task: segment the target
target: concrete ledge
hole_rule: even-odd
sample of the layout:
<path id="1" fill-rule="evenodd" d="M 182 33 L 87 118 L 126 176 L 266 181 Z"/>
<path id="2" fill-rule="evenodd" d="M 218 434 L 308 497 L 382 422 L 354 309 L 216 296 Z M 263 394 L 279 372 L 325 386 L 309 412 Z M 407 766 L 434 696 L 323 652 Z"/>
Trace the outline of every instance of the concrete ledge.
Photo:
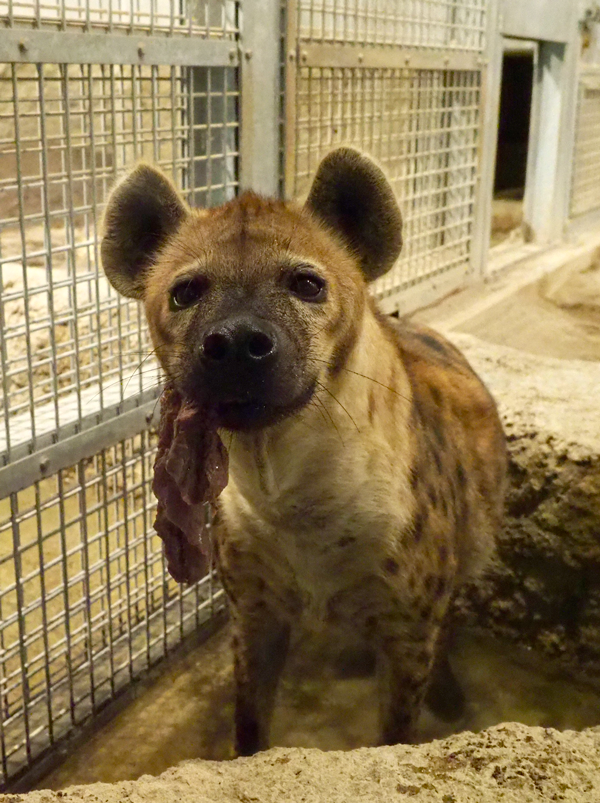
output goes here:
<path id="1" fill-rule="evenodd" d="M 327 753 L 316 750 L 274 749 L 253 758 L 226 762 L 187 761 L 156 778 L 144 776 L 138 780 L 111 785 L 97 784 L 57 792 L 39 791 L 24 795 L 0 796 L 0 803 L 181 803 L 332 803 L 415 801 L 419 803 L 526 803 L 556 801 L 579 803 L 597 803 L 600 799 L 600 728 L 574 733 L 510 724 L 495 727 L 479 734 L 463 733 L 445 740 L 414 747 L 400 746 Z"/>

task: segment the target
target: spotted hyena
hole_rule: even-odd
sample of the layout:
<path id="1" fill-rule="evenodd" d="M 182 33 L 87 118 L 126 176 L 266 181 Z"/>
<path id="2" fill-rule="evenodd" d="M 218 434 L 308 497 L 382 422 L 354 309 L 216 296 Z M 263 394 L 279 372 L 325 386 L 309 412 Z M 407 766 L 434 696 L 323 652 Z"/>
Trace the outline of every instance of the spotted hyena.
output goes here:
<path id="1" fill-rule="evenodd" d="M 388 181 L 373 162 L 352 149 L 337 149 L 323 160 L 304 206 L 245 193 L 222 206 L 208 211 L 187 208 L 167 179 L 152 167 L 140 165 L 116 187 L 108 204 L 102 253 L 107 277 L 121 293 L 143 300 L 152 338 L 165 372 L 182 395 L 212 407 L 230 449 L 230 480 L 220 499 L 220 524 L 214 536 L 214 550 L 233 619 L 236 692 L 236 748 L 240 755 L 267 748 L 274 698 L 293 629 L 307 621 L 358 636 L 375 651 L 381 702 L 381 738 L 384 743 L 408 742 L 431 679 L 450 602 L 462 584 L 482 569 L 492 550 L 501 515 L 505 477 L 505 443 L 494 401 L 460 352 L 434 331 L 382 315 L 369 293 L 369 283 L 391 269 L 401 250 L 401 215 Z"/>

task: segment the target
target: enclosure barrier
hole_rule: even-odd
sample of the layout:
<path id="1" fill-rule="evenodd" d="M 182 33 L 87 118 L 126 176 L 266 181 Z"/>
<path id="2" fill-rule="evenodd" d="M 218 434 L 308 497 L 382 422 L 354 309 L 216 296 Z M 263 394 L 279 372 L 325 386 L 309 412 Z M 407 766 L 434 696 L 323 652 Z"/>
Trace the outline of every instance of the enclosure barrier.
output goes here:
<path id="1" fill-rule="evenodd" d="M 470 270 L 479 155 L 487 0 L 437 0 L 433 2 L 333 3 L 326 0 L 299 0 L 288 3 L 288 43 L 298 41 L 298 48 L 288 50 L 285 169 L 287 195 L 304 196 L 320 159 L 332 146 L 345 143 L 370 153 L 379 160 L 392 182 L 404 215 L 404 250 L 394 269 L 376 283 L 374 290 L 385 310 L 392 312 L 411 304 L 411 289 L 417 286 L 420 297 L 425 300 L 428 287 L 438 294 L 459 284 Z"/>
<path id="2" fill-rule="evenodd" d="M 576 116 L 575 149 L 573 163 L 570 209 L 571 218 L 575 218 L 600 209 L 600 65 L 584 65 L 581 70 L 579 79 L 577 111 Z"/>
<path id="3" fill-rule="evenodd" d="M 98 234 L 103 206 L 115 178 L 137 158 L 151 159 L 169 173 L 191 203 L 212 205 L 227 200 L 245 186 L 302 198 L 321 155 L 338 143 L 352 144 L 377 156 L 390 175 L 405 215 L 405 251 L 394 270 L 375 285 L 375 292 L 389 312 L 401 308 L 414 288 L 436 292 L 457 284 L 470 269 L 478 175 L 487 0 L 293 0 L 280 6 L 277 0 L 135 0 L 0 0 L 0 278 L 0 787 L 16 788 L 53 760 L 64 738 L 95 718 L 135 681 L 223 608 L 224 598 L 210 576 L 184 590 L 167 577 L 159 542 L 152 530 L 155 503 L 150 488 L 155 439 L 151 426 L 161 380 L 137 304 L 118 297 L 98 267 Z M 281 74 L 281 94 L 266 92 Z"/>

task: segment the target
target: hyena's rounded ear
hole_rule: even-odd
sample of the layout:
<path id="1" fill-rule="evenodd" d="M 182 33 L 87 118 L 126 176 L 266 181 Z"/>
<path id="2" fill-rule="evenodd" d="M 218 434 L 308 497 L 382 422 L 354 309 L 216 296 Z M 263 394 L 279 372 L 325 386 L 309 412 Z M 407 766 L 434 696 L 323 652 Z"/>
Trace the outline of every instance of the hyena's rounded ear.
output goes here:
<path id="1" fill-rule="evenodd" d="M 150 165 L 140 164 L 115 186 L 109 198 L 104 217 L 101 259 L 106 276 L 115 289 L 123 295 L 138 299 L 143 297 L 146 273 L 158 251 L 177 229 L 187 213 L 187 209 L 175 188 L 163 173 Z"/>
<path id="2" fill-rule="evenodd" d="M 315 176 L 306 205 L 309 210 L 340 235 L 356 255 L 366 279 L 371 281 L 385 274 L 393 265 L 400 253 L 402 245 L 402 217 L 391 186 L 382 171 L 371 159 L 351 148 L 339 148 L 328 154 L 322 161 Z"/>

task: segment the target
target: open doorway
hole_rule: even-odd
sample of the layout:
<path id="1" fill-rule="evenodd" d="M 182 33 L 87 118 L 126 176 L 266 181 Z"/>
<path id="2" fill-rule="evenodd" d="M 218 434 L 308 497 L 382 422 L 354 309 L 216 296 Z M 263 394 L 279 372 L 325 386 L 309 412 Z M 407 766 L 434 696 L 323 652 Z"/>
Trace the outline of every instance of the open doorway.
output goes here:
<path id="1" fill-rule="evenodd" d="M 503 57 L 497 146 L 492 209 L 491 247 L 507 240 L 520 240 L 523 228 L 523 210 L 527 172 L 536 52 L 534 42 L 523 42 L 505 49 Z"/>

